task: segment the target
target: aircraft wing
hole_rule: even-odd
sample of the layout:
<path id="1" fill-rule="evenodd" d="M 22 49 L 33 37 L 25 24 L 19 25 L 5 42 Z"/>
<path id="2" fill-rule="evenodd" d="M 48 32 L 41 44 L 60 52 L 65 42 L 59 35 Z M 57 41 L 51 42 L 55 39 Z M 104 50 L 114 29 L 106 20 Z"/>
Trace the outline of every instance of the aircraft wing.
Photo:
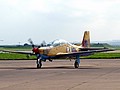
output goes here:
<path id="1" fill-rule="evenodd" d="M 31 51 L 18 51 L 6 50 L 0 50 L 2 52 L 15 53 L 22 54 L 26 54 L 33 55 L 35 54 Z"/>
<path id="2" fill-rule="evenodd" d="M 65 57 L 75 57 L 77 55 L 83 56 L 87 56 L 91 55 L 95 53 L 101 52 L 114 51 L 114 49 L 102 49 L 98 50 L 94 50 L 82 51 L 78 52 L 66 53 L 59 53 L 56 55 L 51 57 L 54 59 Z M 2 52 L 15 53 L 22 54 L 35 55 L 32 51 L 16 51 L 4 50 L 0 50 Z"/>
<path id="3" fill-rule="evenodd" d="M 80 48 L 79 47 L 80 51 L 84 51 L 95 50 L 100 50 L 109 49 L 105 47 L 86 47 L 84 48 Z"/>
<path id="4" fill-rule="evenodd" d="M 83 56 L 87 56 L 91 55 L 95 53 L 101 52 L 114 51 L 113 49 L 100 49 L 102 50 L 97 50 L 83 51 L 70 53 L 65 53 L 57 54 L 54 58 L 68 57 L 75 57 L 77 55 Z"/>

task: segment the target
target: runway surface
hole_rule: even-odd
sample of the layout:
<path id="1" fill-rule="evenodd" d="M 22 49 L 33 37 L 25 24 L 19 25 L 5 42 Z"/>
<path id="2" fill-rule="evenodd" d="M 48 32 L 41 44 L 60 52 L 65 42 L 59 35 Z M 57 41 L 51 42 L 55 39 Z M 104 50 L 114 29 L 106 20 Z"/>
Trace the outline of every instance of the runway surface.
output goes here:
<path id="1" fill-rule="evenodd" d="M 73 61 L 65 60 L 60 60 L 52 62 L 44 62 L 43 65 L 42 69 L 36 69 L 36 61 L 34 60 L 10 60 L 4 60 L 6 61 L 1 60 L 0 63 L 0 90 L 120 90 L 120 59 L 93 59 L 95 60 L 87 59 L 82 59 L 81 61 L 81 65 L 79 69 L 75 69 L 73 66 L 74 60 Z"/>

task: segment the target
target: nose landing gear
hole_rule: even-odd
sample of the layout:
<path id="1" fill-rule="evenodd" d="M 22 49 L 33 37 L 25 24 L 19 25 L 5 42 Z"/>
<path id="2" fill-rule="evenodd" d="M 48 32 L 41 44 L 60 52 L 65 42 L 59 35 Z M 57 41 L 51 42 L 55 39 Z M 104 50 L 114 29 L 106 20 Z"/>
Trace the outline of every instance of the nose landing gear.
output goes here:
<path id="1" fill-rule="evenodd" d="M 42 64 L 41 59 L 37 59 L 37 68 L 41 68 L 42 66 Z"/>

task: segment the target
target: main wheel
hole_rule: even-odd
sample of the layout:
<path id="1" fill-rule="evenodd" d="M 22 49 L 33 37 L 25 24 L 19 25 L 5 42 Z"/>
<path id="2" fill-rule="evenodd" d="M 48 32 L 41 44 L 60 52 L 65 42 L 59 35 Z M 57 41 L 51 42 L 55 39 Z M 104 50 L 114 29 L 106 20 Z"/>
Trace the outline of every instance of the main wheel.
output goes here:
<path id="1" fill-rule="evenodd" d="M 77 62 L 75 62 L 74 65 L 75 68 L 79 68 L 79 63 Z"/>

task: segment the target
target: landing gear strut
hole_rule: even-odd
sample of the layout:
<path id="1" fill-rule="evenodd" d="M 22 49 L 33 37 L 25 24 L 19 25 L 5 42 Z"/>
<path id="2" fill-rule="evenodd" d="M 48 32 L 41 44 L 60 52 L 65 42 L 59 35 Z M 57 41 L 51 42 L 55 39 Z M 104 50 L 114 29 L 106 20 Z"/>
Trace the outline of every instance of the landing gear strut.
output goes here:
<path id="1" fill-rule="evenodd" d="M 75 68 L 79 68 L 80 62 L 80 55 L 77 55 L 76 58 L 74 65 Z"/>

